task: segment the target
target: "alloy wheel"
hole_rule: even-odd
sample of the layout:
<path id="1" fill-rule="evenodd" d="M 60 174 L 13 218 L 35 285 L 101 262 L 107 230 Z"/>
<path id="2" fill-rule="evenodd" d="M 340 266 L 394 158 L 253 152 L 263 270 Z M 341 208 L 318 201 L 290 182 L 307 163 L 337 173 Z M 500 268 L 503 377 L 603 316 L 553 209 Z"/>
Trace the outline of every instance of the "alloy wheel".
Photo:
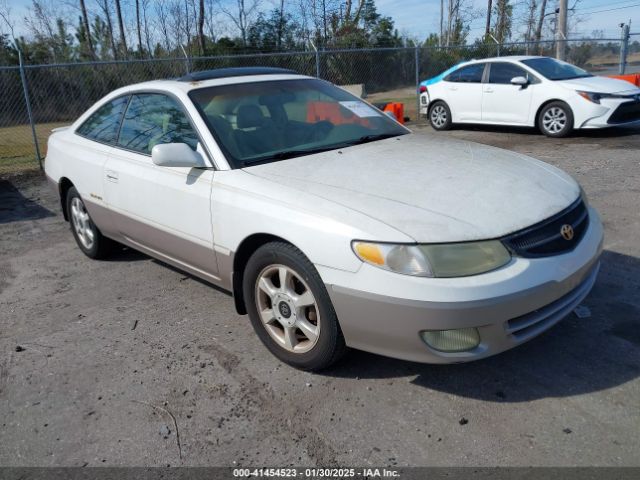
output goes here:
<path id="1" fill-rule="evenodd" d="M 553 134 L 557 134 L 565 128 L 567 124 L 567 116 L 564 110 L 558 107 L 552 107 L 545 111 L 542 119 L 543 127 L 545 130 Z"/>
<path id="2" fill-rule="evenodd" d="M 92 223 L 88 213 L 82 201 L 79 197 L 74 197 L 71 201 L 71 217 L 72 223 L 79 240 L 86 249 L 90 250 L 93 246 L 95 239 L 95 235 Z"/>
<path id="3" fill-rule="evenodd" d="M 296 271 L 286 265 L 270 265 L 262 270 L 256 279 L 256 306 L 264 327 L 267 332 L 281 347 L 290 352 L 297 353 L 305 353 L 312 349 L 318 341 L 321 325 L 320 311 L 316 300 L 308 285 Z"/>
<path id="4" fill-rule="evenodd" d="M 447 120 L 447 113 L 445 108 L 441 105 L 437 105 L 432 108 L 431 114 L 431 121 L 434 126 L 438 128 L 442 127 L 446 124 Z"/>

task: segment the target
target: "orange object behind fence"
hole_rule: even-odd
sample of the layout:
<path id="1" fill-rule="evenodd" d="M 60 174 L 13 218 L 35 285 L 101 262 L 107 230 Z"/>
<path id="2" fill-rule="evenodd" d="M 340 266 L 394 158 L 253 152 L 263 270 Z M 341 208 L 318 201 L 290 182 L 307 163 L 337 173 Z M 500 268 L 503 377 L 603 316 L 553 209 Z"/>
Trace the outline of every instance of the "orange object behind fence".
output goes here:
<path id="1" fill-rule="evenodd" d="M 328 121 L 335 125 L 352 124 L 359 124 L 367 127 L 370 123 L 364 118 L 359 117 L 352 113 L 348 112 L 337 103 L 331 102 L 313 101 L 315 102 L 309 102 L 307 109 L 306 121 L 309 123 L 313 123 L 321 121 Z"/>
<path id="2" fill-rule="evenodd" d="M 636 74 L 618 75 L 612 75 L 609 77 L 624 80 L 629 82 L 636 86 L 640 87 L 640 73 Z"/>
<path id="3" fill-rule="evenodd" d="M 399 102 L 391 102 L 387 103 L 383 109 L 384 112 L 391 112 L 399 123 L 404 124 L 404 104 Z"/>
<path id="4" fill-rule="evenodd" d="M 328 121 L 335 125 L 350 124 L 359 124 L 365 126 L 370 126 L 369 121 L 347 111 L 337 103 L 331 102 L 314 101 L 308 103 L 307 110 L 306 120 L 309 124 L 321 121 Z M 384 112 L 390 112 L 399 123 L 404 124 L 404 104 L 399 102 L 390 102 L 385 104 L 378 104 L 375 106 Z"/>

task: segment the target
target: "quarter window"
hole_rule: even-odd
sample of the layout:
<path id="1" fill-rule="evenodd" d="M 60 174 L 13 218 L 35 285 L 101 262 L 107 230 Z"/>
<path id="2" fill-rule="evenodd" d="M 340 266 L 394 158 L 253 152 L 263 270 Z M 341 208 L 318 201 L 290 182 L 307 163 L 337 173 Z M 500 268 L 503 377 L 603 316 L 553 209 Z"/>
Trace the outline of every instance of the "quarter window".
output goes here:
<path id="1" fill-rule="evenodd" d="M 153 147 L 158 144 L 171 143 L 185 143 L 195 150 L 198 143 L 198 138 L 186 115 L 177 101 L 165 95 L 159 94 L 137 94 L 132 97 L 124 117 L 118 141 L 118 146 L 145 154 L 150 154 Z"/>
<path id="2" fill-rule="evenodd" d="M 502 62 L 500 63 L 490 63 L 489 83 L 496 84 L 510 84 L 512 79 L 515 77 L 521 76 L 530 80 L 530 77 L 525 70 L 511 63 Z"/>
<path id="3" fill-rule="evenodd" d="M 76 131 L 79 135 L 98 142 L 111 144 L 115 143 L 122 115 L 125 109 L 129 96 L 124 96 L 116 99 L 102 106 L 83 123 Z"/>
<path id="4" fill-rule="evenodd" d="M 481 83 L 483 75 L 485 64 L 481 63 L 482 64 L 474 64 L 463 67 L 451 73 L 446 79 L 446 81 L 460 83 Z"/>

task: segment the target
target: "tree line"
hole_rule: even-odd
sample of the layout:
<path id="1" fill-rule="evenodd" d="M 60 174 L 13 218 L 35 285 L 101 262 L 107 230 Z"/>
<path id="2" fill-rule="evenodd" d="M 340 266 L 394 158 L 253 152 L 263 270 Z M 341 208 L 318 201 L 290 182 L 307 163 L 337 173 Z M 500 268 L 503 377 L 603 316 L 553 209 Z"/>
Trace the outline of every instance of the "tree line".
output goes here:
<path id="1" fill-rule="evenodd" d="M 374 0 L 277 0 L 269 5 L 260 0 L 31 0 L 28 16 L 16 19 L 6 0 L 0 0 L 0 64 L 13 64 L 19 48 L 28 63 L 61 63 L 65 62 L 194 56 L 211 56 L 223 54 L 331 48 L 386 47 L 403 46 L 403 41 L 395 27 L 393 19 L 378 12 Z M 23 27 L 21 36 L 15 34 L 17 23 Z"/>

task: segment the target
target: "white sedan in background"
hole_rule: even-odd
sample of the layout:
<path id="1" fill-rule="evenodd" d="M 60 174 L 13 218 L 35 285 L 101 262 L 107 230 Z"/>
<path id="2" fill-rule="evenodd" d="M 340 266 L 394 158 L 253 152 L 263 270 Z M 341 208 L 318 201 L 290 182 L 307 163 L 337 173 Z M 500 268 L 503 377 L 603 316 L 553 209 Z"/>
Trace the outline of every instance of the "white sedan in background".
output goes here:
<path id="1" fill-rule="evenodd" d="M 421 114 L 427 115 L 434 130 L 447 130 L 455 123 L 489 124 L 538 127 L 543 134 L 552 137 L 564 137 L 574 129 L 602 128 L 640 122 L 640 89 L 626 81 L 593 75 L 571 64 L 547 57 L 525 56 L 507 56 L 464 62 L 434 78 L 423 82 L 420 87 Z"/>
<path id="2" fill-rule="evenodd" d="M 279 69 L 249 68 L 194 73 L 180 79 L 148 82 L 121 88 L 98 102 L 69 127 L 58 130 L 50 136 L 45 171 L 60 196 L 64 216 L 69 222 L 79 248 L 90 258 L 104 258 L 116 240 L 232 292 L 238 313 L 248 314 L 258 337 L 276 357 L 296 367 L 312 370 L 328 367 L 350 347 L 404 359 L 434 363 L 464 362 L 496 354 L 534 338 L 569 314 L 588 294 L 598 273 L 603 231 L 597 212 L 590 207 L 579 185 L 568 175 L 552 166 L 517 153 L 456 140 L 414 134 L 378 110 L 330 83 Z"/>

